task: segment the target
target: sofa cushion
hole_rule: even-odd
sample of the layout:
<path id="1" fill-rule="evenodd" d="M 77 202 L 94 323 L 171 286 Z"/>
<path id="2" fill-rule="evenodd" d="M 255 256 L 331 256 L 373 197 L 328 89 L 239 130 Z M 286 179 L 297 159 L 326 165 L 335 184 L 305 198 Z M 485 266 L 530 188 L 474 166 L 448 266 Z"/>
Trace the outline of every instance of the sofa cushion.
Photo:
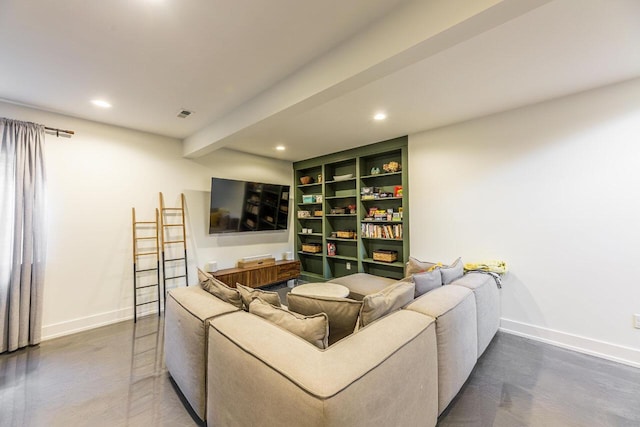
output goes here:
<path id="1" fill-rule="evenodd" d="M 364 327 L 374 321 L 390 313 L 403 307 L 409 303 L 414 299 L 415 285 L 411 282 L 403 281 L 399 281 L 377 293 L 365 296 L 360 314 L 360 325 Z"/>
<path id="2" fill-rule="evenodd" d="M 433 268 L 441 266 L 442 264 L 435 263 L 426 261 L 421 261 L 414 257 L 410 257 L 406 265 L 405 274 L 407 276 L 411 276 L 414 274 L 428 271 L 433 269 Z"/>
<path id="3" fill-rule="evenodd" d="M 249 308 L 249 312 L 263 318 L 288 331 L 300 337 L 319 348 L 324 349 L 328 347 L 329 324 L 327 315 L 324 313 L 306 316 L 274 306 L 262 300 L 258 297 L 251 302 Z"/>
<path id="4" fill-rule="evenodd" d="M 238 308 L 242 309 L 243 303 L 239 291 L 228 286 L 224 283 L 218 280 L 213 277 L 210 277 L 205 281 L 201 283 L 202 288 L 213 295 L 222 300 Z"/>
<path id="5" fill-rule="evenodd" d="M 314 296 L 298 295 L 290 293 L 287 296 L 287 300 L 288 310 L 305 315 L 311 315 L 320 313 L 324 313 L 328 316 L 329 322 L 329 346 L 345 337 L 353 333 L 357 322 L 360 310 L 363 302 L 345 298 L 318 297 Z"/>
<path id="6" fill-rule="evenodd" d="M 350 292 L 349 297 L 353 299 L 362 300 L 364 296 L 379 292 L 396 281 L 395 279 L 386 278 L 365 273 L 356 273 L 350 275 L 332 279 L 328 282 L 342 285 L 348 288 Z"/>
<path id="7" fill-rule="evenodd" d="M 412 279 L 415 285 L 415 298 L 416 298 L 432 290 L 442 286 L 442 276 L 438 268 L 434 268 L 434 269 L 420 273 L 413 274 Z"/>
<path id="8" fill-rule="evenodd" d="M 244 307 L 245 311 L 249 311 L 249 305 L 253 299 L 259 297 L 270 304 L 280 308 L 281 302 L 279 294 L 275 292 L 266 291 L 249 287 L 236 283 L 236 288 L 240 294 Z"/>
<path id="9" fill-rule="evenodd" d="M 454 281 L 460 278 L 464 275 L 463 263 L 461 258 L 457 258 L 450 266 L 444 266 L 439 269 L 442 276 L 442 284 L 447 285 Z"/>

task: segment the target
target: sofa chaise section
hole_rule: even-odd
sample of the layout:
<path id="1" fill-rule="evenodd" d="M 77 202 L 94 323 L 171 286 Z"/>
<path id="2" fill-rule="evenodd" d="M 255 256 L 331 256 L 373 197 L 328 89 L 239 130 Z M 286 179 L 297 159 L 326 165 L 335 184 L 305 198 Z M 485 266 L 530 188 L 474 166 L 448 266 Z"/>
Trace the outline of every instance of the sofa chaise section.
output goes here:
<path id="1" fill-rule="evenodd" d="M 406 310 L 400 310 L 373 323 L 325 350 L 321 350 L 288 332 L 258 317 L 245 312 L 240 312 L 214 318 L 209 322 L 207 391 L 208 395 L 207 418 L 209 425 L 232 426 L 369 426 L 380 425 L 435 426 L 438 413 L 437 402 L 438 384 L 435 327 L 432 317 Z"/>
<path id="2" fill-rule="evenodd" d="M 206 397 L 207 321 L 213 317 L 237 311 L 237 308 L 218 299 L 198 286 L 173 289 L 168 293 L 165 310 L 165 330 L 164 345 L 165 363 L 173 379 L 178 386 L 198 417 L 204 420 L 206 415 Z"/>

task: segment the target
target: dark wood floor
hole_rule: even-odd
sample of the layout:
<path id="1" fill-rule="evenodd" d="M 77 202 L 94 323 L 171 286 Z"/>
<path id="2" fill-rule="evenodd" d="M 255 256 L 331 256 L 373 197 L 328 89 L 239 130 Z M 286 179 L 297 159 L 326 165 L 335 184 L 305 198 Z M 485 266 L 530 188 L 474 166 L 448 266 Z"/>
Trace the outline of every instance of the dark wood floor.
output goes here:
<path id="1" fill-rule="evenodd" d="M 161 318 L 151 316 L 140 319 L 138 324 L 128 321 L 44 342 L 39 346 L 0 356 L 0 426 L 194 426 L 199 425 L 176 390 L 163 364 L 163 323 Z M 506 334 L 499 333 L 478 363 L 468 382 L 440 419 L 440 426 L 640 426 L 640 370 Z"/>

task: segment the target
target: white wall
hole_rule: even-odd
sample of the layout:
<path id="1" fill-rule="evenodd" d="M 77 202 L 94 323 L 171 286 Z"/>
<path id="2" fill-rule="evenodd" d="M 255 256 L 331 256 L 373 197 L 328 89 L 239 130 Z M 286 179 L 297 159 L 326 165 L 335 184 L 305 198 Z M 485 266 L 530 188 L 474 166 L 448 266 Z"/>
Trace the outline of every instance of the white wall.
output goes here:
<path id="1" fill-rule="evenodd" d="M 0 102 L 0 116 L 20 120 L 39 122 L 47 126 L 74 130 L 77 134 L 70 139 L 47 135 L 45 152 L 47 165 L 48 208 L 48 259 L 45 280 L 43 323 L 43 335 L 45 339 L 133 317 L 131 208 L 135 206 L 138 220 L 153 219 L 155 209 L 158 205 L 158 192 L 163 192 L 167 206 L 177 206 L 180 192 L 186 196 L 190 284 L 197 280 L 195 268 L 210 260 L 217 260 L 222 268 L 233 266 L 236 260 L 244 256 L 269 253 L 278 256 L 293 248 L 291 232 L 258 233 L 248 236 L 236 234 L 222 238 L 208 235 L 209 194 L 212 176 L 288 184 L 292 182 L 292 164 L 226 150 L 221 150 L 197 161 L 182 158 L 182 146 L 179 140 L 97 123 Z"/>
<path id="2" fill-rule="evenodd" d="M 409 136 L 410 179 L 411 255 L 423 259 L 450 262 L 460 255 L 466 263 L 488 259 L 505 259 L 510 267 L 502 292 L 502 326 L 505 330 L 635 365 L 640 367 L 640 329 L 632 328 L 632 314 L 640 312 L 640 291 L 638 269 L 640 258 L 640 79 L 630 81 L 448 127 Z"/>

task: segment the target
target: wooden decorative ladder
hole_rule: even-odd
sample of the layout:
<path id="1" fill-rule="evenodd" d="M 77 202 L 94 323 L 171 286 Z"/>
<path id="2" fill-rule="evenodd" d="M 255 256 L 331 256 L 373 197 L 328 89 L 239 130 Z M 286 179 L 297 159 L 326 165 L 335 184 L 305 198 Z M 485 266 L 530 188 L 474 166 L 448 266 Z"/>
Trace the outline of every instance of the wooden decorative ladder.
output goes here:
<path id="1" fill-rule="evenodd" d="M 161 297 L 160 282 L 159 256 L 158 228 L 159 214 L 157 208 L 155 214 L 155 221 L 137 221 L 136 218 L 135 208 L 132 208 L 133 262 L 134 313 L 134 322 L 137 322 L 138 311 L 138 307 L 154 303 L 158 304 L 158 316 L 160 316 L 160 301 Z M 146 281 L 142 278 L 155 271 L 156 280 L 155 283 L 148 283 L 148 278 Z M 143 290 L 150 290 L 156 286 L 156 297 L 152 300 L 147 300 L 149 293 Z M 143 269 L 139 269 L 142 260 Z M 140 298 L 144 302 L 138 302 Z"/>
<path id="2" fill-rule="evenodd" d="M 188 273 L 185 218 L 185 198 L 183 193 L 180 194 L 180 207 L 174 208 L 165 208 L 163 195 L 161 191 L 159 194 L 160 216 L 160 245 L 162 257 L 163 282 L 166 299 L 167 285 L 167 281 L 171 281 L 179 279 L 184 279 L 184 285 L 188 287 Z M 180 267 L 181 261 L 183 265 L 183 271 L 176 272 Z M 179 253 L 181 245 L 184 253 Z"/>

